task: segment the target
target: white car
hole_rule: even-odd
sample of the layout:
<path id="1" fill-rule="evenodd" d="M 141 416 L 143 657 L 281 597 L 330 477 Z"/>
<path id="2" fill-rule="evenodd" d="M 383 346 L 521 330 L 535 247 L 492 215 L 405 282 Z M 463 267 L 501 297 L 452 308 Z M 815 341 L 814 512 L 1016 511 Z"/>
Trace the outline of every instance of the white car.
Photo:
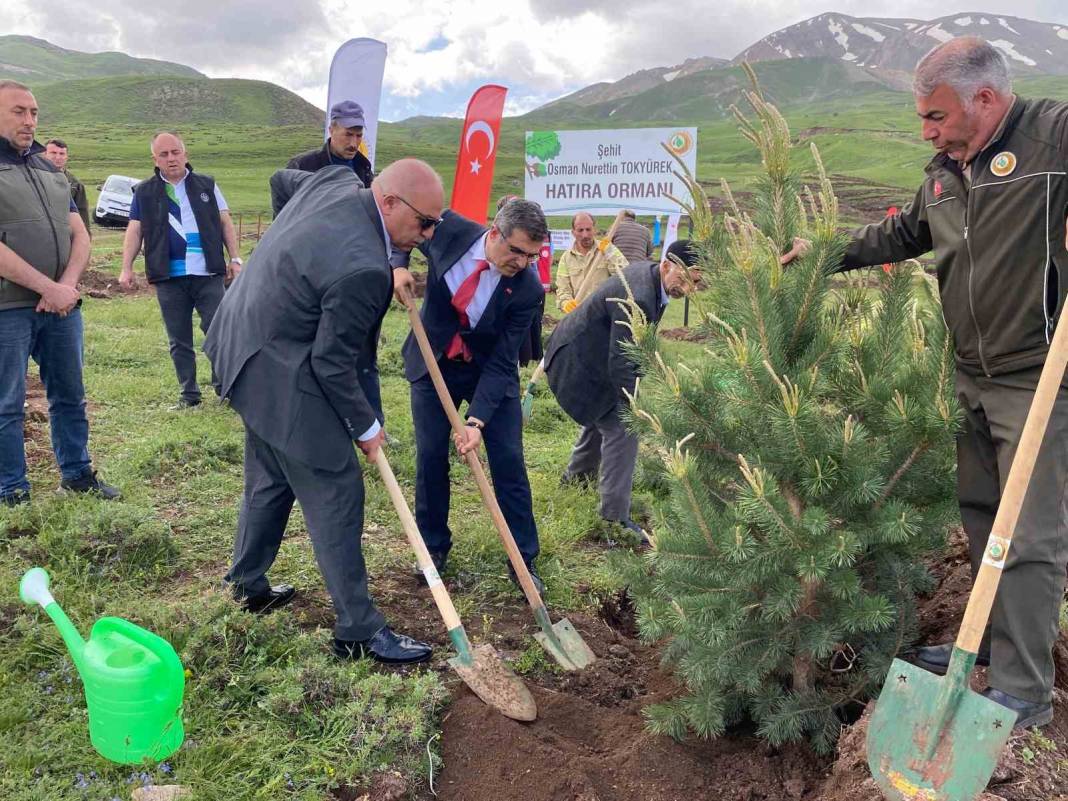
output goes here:
<path id="1" fill-rule="evenodd" d="M 95 220 L 99 225 L 107 225 L 111 224 L 125 226 L 129 219 L 129 211 L 133 196 L 134 187 L 139 183 L 138 179 L 120 175 L 110 175 L 100 189 L 100 193 L 94 214 Z"/>

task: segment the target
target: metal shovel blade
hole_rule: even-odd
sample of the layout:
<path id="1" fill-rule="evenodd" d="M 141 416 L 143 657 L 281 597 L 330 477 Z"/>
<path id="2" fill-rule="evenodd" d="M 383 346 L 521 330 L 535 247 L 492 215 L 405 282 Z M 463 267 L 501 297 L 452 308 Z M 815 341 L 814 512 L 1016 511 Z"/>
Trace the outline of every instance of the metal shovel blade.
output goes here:
<path id="1" fill-rule="evenodd" d="M 484 644 L 470 650 L 471 659 L 466 661 L 459 655 L 448 660 L 449 664 L 473 692 L 485 703 L 510 718 L 526 722 L 536 720 L 537 708 L 534 700 L 525 684 L 512 670 L 508 668 L 492 646 Z"/>
<path id="2" fill-rule="evenodd" d="M 534 633 L 535 640 L 552 655 L 561 666 L 568 670 L 581 670 L 596 660 L 596 656 L 568 619 L 564 618 L 551 625 L 552 637 L 545 630 Z"/>
<path id="3" fill-rule="evenodd" d="M 870 720 L 867 736 L 867 752 L 870 771 L 888 801 L 970 801 L 977 798 L 986 787 L 1012 731 L 1016 718 L 1015 713 L 969 689 L 968 678 L 976 656 L 956 648 L 947 676 L 941 677 L 901 660 L 894 660 Z"/>

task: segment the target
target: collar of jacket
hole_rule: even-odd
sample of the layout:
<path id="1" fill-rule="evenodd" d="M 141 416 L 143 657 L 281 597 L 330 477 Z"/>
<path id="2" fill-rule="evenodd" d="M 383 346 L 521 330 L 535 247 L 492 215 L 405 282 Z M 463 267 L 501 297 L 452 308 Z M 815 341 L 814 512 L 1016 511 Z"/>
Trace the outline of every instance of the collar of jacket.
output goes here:
<path id="1" fill-rule="evenodd" d="M 162 181 L 168 181 L 162 175 L 160 168 L 158 166 L 154 168 L 154 174 Z M 194 170 L 191 164 L 187 162 L 185 165 L 185 169 L 187 170 L 187 176 L 193 174 Z"/>
<path id="2" fill-rule="evenodd" d="M 45 149 L 37 140 L 33 140 L 28 151 L 24 153 L 18 150 L 5 137 L 0 137 L 0 156 L 10 159 L 15 158 L 24 159 L 36 154 L 43 153 Z"/>
<path id="3" fill-rule="evenodd" d="M 330 141 L 328 138 L 324 143 L 321 151 L 326 164 L 331 164 L 333 156 L 332 152 L 330 149 Z M 366 164 L 367 168 L 370 168 L 370 164 L 369 159 L 360 151 L 358 149 L 352 160 L 356 164 Z"/>
<path id="4" fill-rule="evenodd" d="M 991 149 L 1013 131 L 1023 112 L 1027 101 L 1021 97 L 1017 96 L 1006 117 L 999 133 L 995 132 L 996 136 L 990 140 L 976 156 L 973 162 L 977 160 L 982 153 Z M 958 176 L 963 176 L 963 166 L 943 153 L 937 153 L 925 167 L 925 173 L 930 174 L 939 168 L 946 169 Z"/>

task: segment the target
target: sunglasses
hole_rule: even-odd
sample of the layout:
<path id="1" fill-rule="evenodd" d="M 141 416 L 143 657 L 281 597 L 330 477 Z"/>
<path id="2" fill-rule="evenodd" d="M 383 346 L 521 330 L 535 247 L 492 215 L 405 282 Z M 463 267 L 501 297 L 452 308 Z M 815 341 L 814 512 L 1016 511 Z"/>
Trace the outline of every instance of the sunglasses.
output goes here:
<path id="1" fill-rule="evenodd" d="M 402 197 L 398 195 L 392 195 L 403 203 L 416 213 L 420 226 L 421 230 L 426 230 L 443 224 L 443 219 L 439 217 L 429 217 L 421 212 L 410 203 Z"/>

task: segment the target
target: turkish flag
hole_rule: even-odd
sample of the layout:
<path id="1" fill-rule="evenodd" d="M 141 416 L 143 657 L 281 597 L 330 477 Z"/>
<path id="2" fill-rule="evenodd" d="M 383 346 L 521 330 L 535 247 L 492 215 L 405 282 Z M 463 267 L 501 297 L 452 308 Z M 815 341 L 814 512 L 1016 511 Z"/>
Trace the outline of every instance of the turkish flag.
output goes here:
<path id="1" fill-rule="evenodd" d="M 469 102 L 461 137 L 450 208 L 454 211 L 481 224 L 486 223 L 500 128 L 507 88 L 496 85 L 486 85 L 476 91 Z"/>

